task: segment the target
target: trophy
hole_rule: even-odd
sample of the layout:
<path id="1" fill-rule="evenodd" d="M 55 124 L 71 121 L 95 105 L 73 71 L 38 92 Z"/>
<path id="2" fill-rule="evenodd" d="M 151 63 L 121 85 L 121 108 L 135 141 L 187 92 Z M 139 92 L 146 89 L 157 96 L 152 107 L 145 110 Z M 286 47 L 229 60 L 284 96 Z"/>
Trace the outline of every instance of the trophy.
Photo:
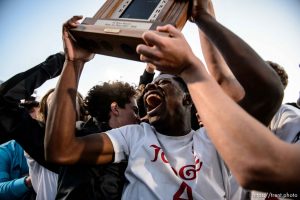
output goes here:
<path id="1" fill-rule="evenodd" d="M 189 0 L 106 0 L 105 2 L 95 15 L 91 18 L 85 18 L 77 28 L 70 30 L 70 33 L 79 45 L 95 53 L 127 59 L 138 61 L 140 61 L 139 56 L 136 52 L 136 46 L 144 42 L 141 35 L 146 31 L 151 30 L 155 31 L 156 27 L 162 25 L 171 24 L 181 30 L 185 24 L 188 18 Z M 167 34 L 165 33 L 156 32 L 159 34 L 167 36 Z"/>

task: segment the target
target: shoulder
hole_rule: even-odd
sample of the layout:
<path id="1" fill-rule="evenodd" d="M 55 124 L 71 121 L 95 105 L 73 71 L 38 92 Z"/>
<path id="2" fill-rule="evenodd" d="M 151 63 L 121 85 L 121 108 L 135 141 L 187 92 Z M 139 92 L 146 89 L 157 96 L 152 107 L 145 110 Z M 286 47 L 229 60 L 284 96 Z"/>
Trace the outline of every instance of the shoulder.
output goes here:
<path id="1" fill-rule="evenodd" d="M 195 131 L 194 132 L 194 137 L 198 138 L 202 140 L 205 140 L 210 141 L 209 137 L 208 136 L 206 129 L 203 127 L 201 127 Z"/>
<path id="2" fill-rule="evenodd" d="M 140 140 L 149 136 L 149 135 L 153 135 L 153 130 L 151 126 L 149 124 L 145 123 L 140 123 L 142 124 L 137 124 L 127 125 L 119 128 L 113 129 L 110 130 L 105 132 L 111 140 L 123 141 L 124 142 L 126 141 L 127 144 L 132 144 Z"/>
<path id="3" fill-rule="evenodd" d="M 292 120 L 300 120 L 300 109 L 294 107 L 290 105 L 287 105 L 283 104 L 276 113 L 273 118 L 270 124 L 270 127 L 271 129 L 275 127 L 273 126 L 278 126 L 288 122 Z"/>
<path id="4" fill-rule="evenodd" d="M 143 123 L 139 124 L 134 124 L 123 126 L 119 128 L 112 129 L 108 131 L 106 131 L 107 134 L 111 134 L 116 132 L 124 134 L 130 134 L 135 132 L 142 133 L 147 133 L 151 131 L 152 131 L 152 129 L 150 125 L 146 123 Z"/>
<path id="5" fill-rule="evenodd" d="M 11 162 L 13 160 L 19 157 L 21 156 L 19 155 L 23 155 L 23 151 L 24 152 L 22 148 L 16 141 L 12 140 L 10 141 L 5 143 L 1 145 L 0 146 L 0 156 L 3 164 L 4 163 Z"/>
<path id="6" fill-rule="evenodd" d="M 283 104 L 283 106 L 282 104 L 275 115 L 284 113 L 293 114 L 299 115 L 300 113 L 300 109 L 297 108 L 293 106 L 287 104 Z"/>
<path id="7" fill-rule="evenodd" d="M 0 149 L 3 151 L 12 152 L 16 151 L 23 150 L 21 146 L 14 140 L 11 140 L 5 143 L 0 145 Z"/>
<path id="8" fill-rule="evenodd" d="M 300 121 L 300 110 L 292 106 L 288 105 L 282 105 L 278 111 L 273 118 L 269 126 L 270 130 L 278 137 L 282 140 L 283 140 L 287 142 L 291 142 L 295 140 L 300 131 L 300 125 L 299 127 Z"/>
<path id="9" fill-rule="evenodd" d="M 199 144 L 200 149 L 204 149 L 203 150 L 208 152 L 209 151 L 216 151 L 215 147 L 210 138 L 209 137 L 208 133 L 207 135 L 207 130 L 203 127 L 201 127 L 201 128 L 195 131 L 193 139 L 196 140 L 197 144 Z"/>

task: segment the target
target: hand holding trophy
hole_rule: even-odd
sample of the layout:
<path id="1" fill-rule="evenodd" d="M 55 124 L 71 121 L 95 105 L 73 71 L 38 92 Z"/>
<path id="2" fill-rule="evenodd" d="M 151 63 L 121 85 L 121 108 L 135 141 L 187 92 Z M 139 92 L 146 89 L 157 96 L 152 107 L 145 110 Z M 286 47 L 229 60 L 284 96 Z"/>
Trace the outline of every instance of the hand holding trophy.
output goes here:
<path id="1" fill-rule="evenodd" d="M 177 29 L 182 29 L 188 18 L 188 14 L 189 0 L 119 0 L 107 0 L 92 18 L 85 18 L 81 24 L 76 28 L 70 30 L 72 35 L 79 45 L 95 53 L 100 54 L 117 57 L 133 60 L 140 61 L 139 56 L 135 50 L 137 45 L 143 43 L 142 34 L 146 31 L 151 30 L 155 31 L 157 26 L 168 24 L 173 24 Z M 159 34 L 166 34 L 164 33 L 156 32 Z"/>

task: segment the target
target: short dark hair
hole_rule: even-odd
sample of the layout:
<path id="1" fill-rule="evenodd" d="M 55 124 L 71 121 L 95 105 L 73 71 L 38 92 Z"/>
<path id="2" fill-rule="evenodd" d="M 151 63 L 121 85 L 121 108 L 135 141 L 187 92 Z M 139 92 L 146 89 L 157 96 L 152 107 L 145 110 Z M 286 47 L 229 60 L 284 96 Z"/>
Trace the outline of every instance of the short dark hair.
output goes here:
<path id="1" fill-rule="evenodd" d="M 103 84 L 92 87 L 89 91 L 85 99 L 86 108 L 87 108 L 89 114 L 96 119 L 99 123 L 104 122 L 108 122 L 109 120 L 109 115 L 111 103 L 116 102 L 121 108 L 125 108 L 125 104 L 130 103 L 131 98 L 136 96 L 137 92 L 135 88 L 136 87 L 131 86 L 130 84 L 119 81 L 114 81 L 112 82 L 104 82 Z"/>
<path id="2" fill-rule="evenodd" d="M 182 78 L 178 76 L 175 76 L 174 79 L 179 85 L 182 90 L 186 93 L 190 93 L 189 92 L 188 88 L 186 84 Z"/>
<path id="3" fill-rule="evenodd" d="M 161 75 L 168 75 L 172 76 L 173 79 L 178 83 L 180 87 L 183 91 L 185 93 L 189 93 L 189 92 L 188 88 L 186 84 L 182 78 L 176 75 L 168 74 L 169 73 L 160 72 L 158 76 L 154 79 L 154 81 Z"/>
<path id="4" fill-rule="evenodd" d="M 288 75 L 284 68 L 280 65 L 272 61 L 266 61 L 275 71 L 278 75 L 285 90 L 286 86 L 287 88 L 288 82 Z"/>

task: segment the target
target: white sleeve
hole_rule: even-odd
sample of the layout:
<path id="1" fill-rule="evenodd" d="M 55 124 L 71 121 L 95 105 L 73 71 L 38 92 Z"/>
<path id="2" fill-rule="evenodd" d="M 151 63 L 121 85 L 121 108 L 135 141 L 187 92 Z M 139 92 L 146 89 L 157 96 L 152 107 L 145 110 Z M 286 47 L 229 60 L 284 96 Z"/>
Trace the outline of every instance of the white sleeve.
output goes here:
<path id="1" fill-rule="evenodd" d="M 294 141 L 300 131 L 300 110 L 289 105 L 282 105 L 278 111 L 273 118 L 270 124 L 270 128 L 273 133 L 282 140 L 286 141 L 287 142 L 296 142 Z"/>
<path id="2" fill-rule="evenodd" d="M 128 160 L 128 155 L 129 157 L 130 150 L 137 142 L 142 134 L 139 133 L 143 132 L 143 128 L 139 125 L 129 125 L 125 126 L 107 131 L 106 133 L 112 142 L 115 154 L 114 162 L 117 163 L 122 162 L 120 161 Z"/>
<path id="3" fill-rule="evenodd" d="M 123 128 L 119 128 L 117 129 L 113 129 L 106 132 L 106 133 L 110 139 L 113 145 L 114 151 L 115 153 L 114 158 L 114 162 L 117 163 L 121 162 L 122 161 L 127 160 L 129 149 L 126 139 L 127 138 L 123 136 L 127 134 L 121 129 Z"/>

